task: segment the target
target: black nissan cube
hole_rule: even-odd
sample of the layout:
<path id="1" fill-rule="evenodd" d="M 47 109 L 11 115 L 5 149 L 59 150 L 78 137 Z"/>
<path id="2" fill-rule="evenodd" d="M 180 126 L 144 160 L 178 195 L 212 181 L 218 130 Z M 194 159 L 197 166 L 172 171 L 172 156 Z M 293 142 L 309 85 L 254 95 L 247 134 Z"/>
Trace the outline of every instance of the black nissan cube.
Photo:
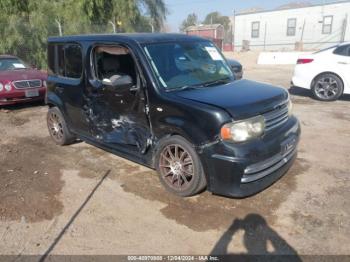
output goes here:
<path id="1" fill-rule="evenodd" d="M 160 181 L 168 191 L 183 197 L 194 195 L 206 189 L 215 194 L 238 198 L 250 196 L 268 187 L 285 174 L 292 164 L 296 156 L 300 133 L 299 121 L 291 114 L 291 103 L 288 92 L 282 88 L 243 79 L 237 81 L 224 57 L 212 42 L 202 38 L 177 34 L 115 34 L 111 35 L 93 35 L 58 37 L 48 38 L 48 59 L 49 71 L 46 102 L 49 107 L 47 122 L 50 135 L 58 145 L 67 145 L 79 139 L 117 155 L 157 170 L 159 174 Z"/>

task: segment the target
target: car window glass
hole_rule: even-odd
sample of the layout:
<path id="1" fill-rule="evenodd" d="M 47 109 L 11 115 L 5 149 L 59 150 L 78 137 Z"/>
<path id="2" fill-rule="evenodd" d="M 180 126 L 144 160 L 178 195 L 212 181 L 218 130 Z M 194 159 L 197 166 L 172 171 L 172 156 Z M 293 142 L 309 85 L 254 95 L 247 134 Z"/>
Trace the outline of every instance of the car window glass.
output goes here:
<path id="1" fill-rule="evenodd" d="M 344 45 L 342 46 L 341 46 L 336 49 L 335 48 L 334 54 L 340 55 L 343 56 L 350 56 L 350 45 Z"/>
<path id="2" fill-rule="evenodd" d="M 52 73 L 56 73 L 55 66 L 55 46 L 50 44 L 48 47 L 48 67 L 49 73 L 54 74 Z"/>
<path id="3" fill-rule="evenodd" d="M 336 48 L 338 45 L 333 45 L 335 46 L 331 46 L 320 50 L 313 53 L 314 54 L 316 54 L 324 52 L 329 50 L 332 49 Z"/>
<path id="4" fill-rule="evenodd" d="M 65 76 L 65 64 L 64 57 L 65 59 L 64 52 L 64 46 L 62 45 L 58 45 L 56 51 L 56 56 L 57 62 L 56 60 L 57 65 L 57 69 L 56 69 L 55 73 L 61 76 Z"/>
<path id="5" fill-rule="evenodd" d="M 221 54 L 211 42 L 204 42 L 189 42 L 167 43 L 148 44 L 144 48 L 147 56 L 157 77 L 164 88 L 168 90 L 174 90 L 188 86 L 197 86 L 233 78 L 232 72 Z"/>
<path id="6" fill-rule="evenodd" d="M 110 79 L 114 76 L 124 76 L 126 75 L 131 77 L 134 83 L 136 83 L 137 74 L 136 71 L 136 66 L 133 58 L 128 49 L 120 46 L 99 46 L 94 49 L 94 53 L 95 75 L 99 80 Z"/>
<path id="7" fill-rule="evenodd" d="M 76 44 L 65 44 L 67 45 L 59 44 L 54 45 L 49 45 L 48 50 L 48 58 L 49 60 L 48 65 L 49 69 L 49 73 L 57 75 L 64 77 L 73 78 L 80 78 L 82 74 L 82 56 L 81 47 Z"/>
<path id="8" fill-rule="evenodd" d="M 80 46 L 76 45 L 68 45 L 66 46 L 65 47 L 64 53 L 65 69 L 65 76 L 71 78 L 80 78 L 82 73 L 82 55 Z"/>
<path id="9" fill-rule="evenodd" d="M 5 59 L 0 59 L 0 71 L 15 70 L 24 69 L 28 67 L 20 60 L 16 58 L 3 58 Z"/>

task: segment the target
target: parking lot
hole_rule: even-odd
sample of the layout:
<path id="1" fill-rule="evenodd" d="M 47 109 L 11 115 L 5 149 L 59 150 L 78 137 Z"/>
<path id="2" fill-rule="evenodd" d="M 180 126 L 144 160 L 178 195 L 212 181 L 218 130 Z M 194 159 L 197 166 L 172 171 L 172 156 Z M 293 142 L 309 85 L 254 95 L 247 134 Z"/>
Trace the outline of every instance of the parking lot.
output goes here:
<path id="1" fill-rule="evenodd" d="M 0 249 L 2 254 L 41 254 L 48 252 L 55 254 L 262 254 L 273 252 L 280 254 L 316 255 L 329 254 L 350 254 L 350 98 L 346 96 L 338 101 L 330 103 L 321 102 L 311 99 L 308 92 L 289 86 L 294 66 L 258 66 L 255 62 L 257 57 L 255 53 L 240 53 L 233 56 L 243 64 L 245 78 L 274 84 L 289 88 L 292 96 L 294 114 L 299 118 L 302 128 L 302 134 L 297 161 L 287 174 L 271 187 L 255 196 L 242 200 L 219 197 L 206 192 L 194 197 L 184 199 L 176 197 L 166 192 L 159 182 L 156 172 L 115 156 L 82 142 L 66 147 L 58 147 L 51 141 L 46 126 L 46 106 L 39 103 L 0 109 Z"/>

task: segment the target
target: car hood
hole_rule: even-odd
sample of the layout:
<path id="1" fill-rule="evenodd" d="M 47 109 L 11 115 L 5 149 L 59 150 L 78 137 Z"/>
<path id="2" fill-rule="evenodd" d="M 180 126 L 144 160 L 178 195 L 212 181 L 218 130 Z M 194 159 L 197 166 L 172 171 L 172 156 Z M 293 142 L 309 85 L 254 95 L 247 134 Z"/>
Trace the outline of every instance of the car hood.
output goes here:
<path id="1" fill-rule="evenodd" d="M 267 84 L 246 80 L 239 80 L 226 84 L 213 87 L 190 89 L 179 91 L 176 95 L 183 98 L 222 108 L 228 112 L 236 120 L 244 119 L 246 118 L 255 116 L 272 110 L 277 106 L 288 99 L 288 93 L 285 89 Z"/>
<path id="2" fill-rule="evenodd" d="M 47 78 L 47 74 L 41 71 L 33 69 L 28 69 L 24 70 L 14 70 L 4 71 L 0 71 L 0 81 L 12 81 L 25 80 L 36 79 L 40 79 L 42 80 Z"/>

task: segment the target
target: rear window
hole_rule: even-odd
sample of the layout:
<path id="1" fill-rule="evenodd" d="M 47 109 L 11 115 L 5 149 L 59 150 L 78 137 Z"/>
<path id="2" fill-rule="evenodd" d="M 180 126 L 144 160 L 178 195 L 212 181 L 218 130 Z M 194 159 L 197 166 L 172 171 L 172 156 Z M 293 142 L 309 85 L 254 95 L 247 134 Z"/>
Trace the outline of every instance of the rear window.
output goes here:
<path id="1" fill-rule="evenodd" d="M 48 48 L 48 56 L 49 64 L 48 62 L 49 70 L 50 74 L 58 75 L 58 76 L 70 78 L 74 78 L 76 79 L 81 77 L 82 73 L 82 54 L 81 47 L 77 44 L 51 44 Z"/>
<path id="2" fill-rule="evenodd" d="M 319 51 L 313 53 L 316 54 L 321 53 L 331 49 L 337 48 L 336 47 L 339 45 L 335 45 L 333 46 L 319 50 Z"/>

